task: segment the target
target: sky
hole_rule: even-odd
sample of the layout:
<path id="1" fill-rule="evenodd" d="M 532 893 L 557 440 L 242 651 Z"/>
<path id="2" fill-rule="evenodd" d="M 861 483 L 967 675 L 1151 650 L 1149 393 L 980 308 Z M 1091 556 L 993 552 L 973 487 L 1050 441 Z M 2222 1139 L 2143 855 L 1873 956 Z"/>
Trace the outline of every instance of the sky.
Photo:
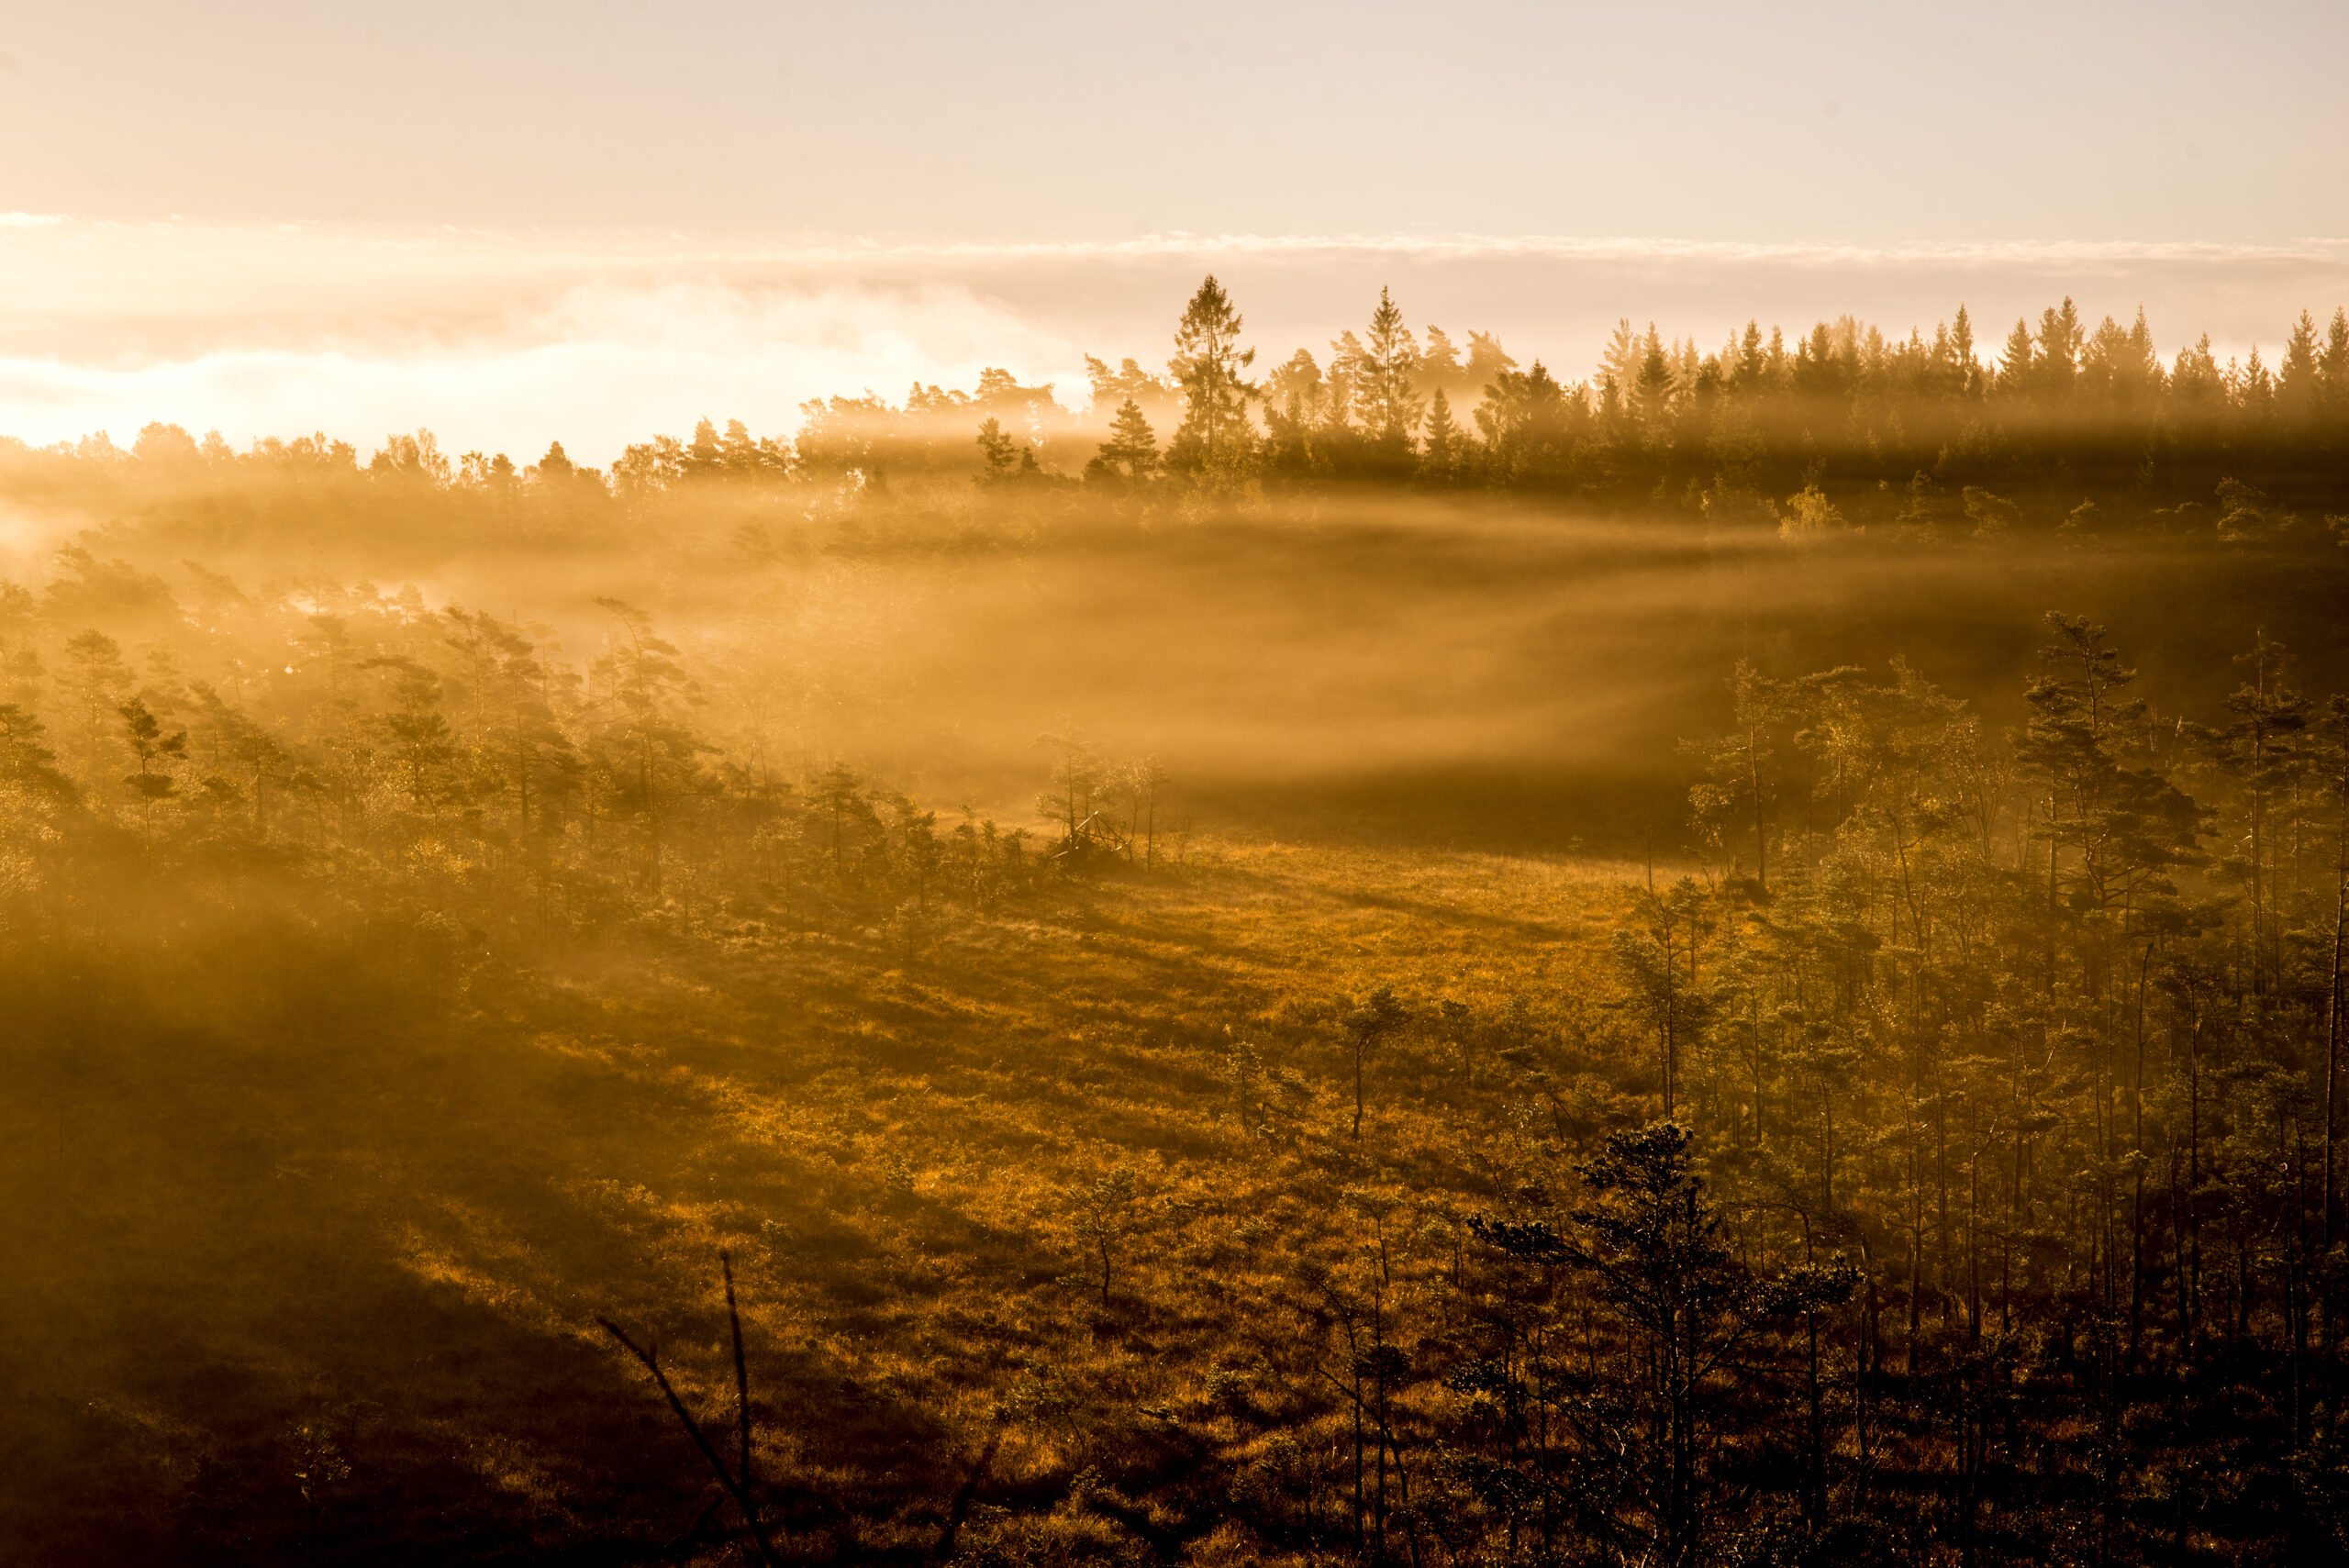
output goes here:
<path id="1" fill-rule="evenodd" d="M 591 460 L 705 414 L 786 429 L 806 395 L 973 378 L 984 362 L 1066 383 L 1087 352 L 1163 359 L 1167 325 L 1201 270 L 1225 276 L 1267 351 L 1321 343 L 1391 284 L 1413 320 L 1500 330 L 1513 350 L 1581 376 L 1619 316 L 1715 341 L 1750 315 L 1794 328 L 1849 309 L 1903 331 L 1966 303 L 1989 330 L 2073 291 L 2092 317 L 2145 309 L 2166 352 L 2203 331 L 2236 352 L 2349 299 L 2349 105 L 2324 66 L 2349 54 L 2349 6 L 2270 0 L 2236 5 L 1576 5 L 824 6 L 725 3 L 32 5 L 17 0 L 0 34 L 0 431 L 39 441 L 161 418 L 250 438 L 319 426 L 357 439 L 428 424 L 450 445 L 524 449 L 562 435 Z"/>

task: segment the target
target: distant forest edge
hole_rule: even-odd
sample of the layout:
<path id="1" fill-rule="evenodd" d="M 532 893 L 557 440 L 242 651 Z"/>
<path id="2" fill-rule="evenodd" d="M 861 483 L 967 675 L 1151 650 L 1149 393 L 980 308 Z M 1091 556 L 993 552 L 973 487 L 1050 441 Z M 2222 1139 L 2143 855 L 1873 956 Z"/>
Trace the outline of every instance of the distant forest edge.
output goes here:
<path id="1" fill-rule="evenodd" d="M 974 392 L 916 384 L 900 406 L 872 393 L 805 402 L 796 436 L 755 438 L 739 419 L 633 445 L 606 472 L 573 462 L 558 441 L 533 465 L 473 450 L 451 461 L 429 431 L 390 436 L 362 466 L 358 448 L 321 434 L 233 450 L 222 438 L 150 423 L 126 452 L 104 434 L 43 448 L 0 437 L 0 484 L 17 496 L 76 496 L 137 479 L 173 488 L 266 476 L 429 487 L 548 522 L 605 509 L 627 515 L 663 494 L 712 484 L 885 492 L 892 481 L 977 484 L 1026 496 L 1110 499 L 1135 511 L 1328 487 L 1530 494 L 1820 538 L 1863 528 L 1924 544 L 2032 531 L 2072 538 L 2139 528 L 2235 542 L 2349 542 L 2349 312 L 2298 317 L 2272 369 L 2258 350 L 2220 363 L 2206 334 L 2165 366 L 2144 317 L 2088 325 L 2071 299 L 2016 323 L 1994 354 L 1979 342 L 1967 312 L 1899 339 L 1846 315 L 1794 338 L 1751 321 L 1713 351 L 1621 321 L 1589 380 L 1560 380 L 1539 358 L 1522 365 L 1492 333 L 1414 329 L 1385 289 L 1364 328 L 1261 368 L 1235 300 L 1211 275 L 1183 310 L 1163 372 L 1087 357 L 1089 389 L 1081 410 L 1003 369 L 985 369 Z"/>

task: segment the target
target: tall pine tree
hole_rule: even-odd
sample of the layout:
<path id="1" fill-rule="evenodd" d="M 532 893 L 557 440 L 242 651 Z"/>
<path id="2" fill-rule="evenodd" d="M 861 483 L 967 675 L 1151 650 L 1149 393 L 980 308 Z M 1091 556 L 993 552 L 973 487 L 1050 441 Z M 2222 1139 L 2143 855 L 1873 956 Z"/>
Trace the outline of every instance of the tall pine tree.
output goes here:
<path id="1" fill-rule="evenodd" d="M 1238 346 L 1244 321 L 1223 285 L 1210 273 L 1194 295 L 1178 323 L 1170 371 L 1184 395 L 1186 413 L 1168 453 L 1169 465 L 1206 476 L 1237 473 L 1249 455 L 1252 443 L 1246 407 L 1256 390 L 1241 373 L 1252 363 L 1255 350 Z"/>

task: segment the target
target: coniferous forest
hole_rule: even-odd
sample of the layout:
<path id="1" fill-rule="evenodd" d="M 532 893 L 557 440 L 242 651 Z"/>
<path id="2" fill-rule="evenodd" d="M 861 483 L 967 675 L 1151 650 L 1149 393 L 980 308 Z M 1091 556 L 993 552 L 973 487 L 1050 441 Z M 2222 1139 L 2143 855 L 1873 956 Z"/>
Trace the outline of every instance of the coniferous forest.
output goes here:
<path id="1" fill-rule="evenodd" d="M 1323 353 L 1257 354 L 1238 300 L 1208 278 L 1156 357 L 1093 360 L 1082 392 L 1018 379 L 808 402 L 788 437 L 708 419 L 609 463 L 442 450 L 430 434 L 228 442 L 157 422 L 128 443 L 0 444 L 0 1559 L 28 1562 L 888 1562 L 1524 1565 L 2330 1562 L 2349 1552 L 2349 1156 L 2343 1013 L 2349 856 L 2349 316 L 2305 314 L 2240 362 L 2063 303 L 2013 325 L 1740 327 L 1714 347 L 1624 323 L 1586 379 L 1379 299 Z"/>

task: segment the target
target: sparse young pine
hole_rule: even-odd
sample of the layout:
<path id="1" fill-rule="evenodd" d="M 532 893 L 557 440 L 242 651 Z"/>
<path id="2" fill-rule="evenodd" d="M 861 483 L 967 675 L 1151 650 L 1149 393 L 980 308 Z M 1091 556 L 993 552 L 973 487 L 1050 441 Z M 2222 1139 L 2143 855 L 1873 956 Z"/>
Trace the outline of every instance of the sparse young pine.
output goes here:
<path id="1" fill-rule="evenodd" d="M 1080 1241 L 1097 1262 L 1100 1275 L 1099 1306 L 1106 1312 L 1110 1305 L 1114 1272 L 1132 1227 L 1138 1184 L 1133 1172 L 1119 1165 L 1090 1183 L 1070 1189 L 1068 1197 L 1074 1212 L 1073 1228 Z"/>

